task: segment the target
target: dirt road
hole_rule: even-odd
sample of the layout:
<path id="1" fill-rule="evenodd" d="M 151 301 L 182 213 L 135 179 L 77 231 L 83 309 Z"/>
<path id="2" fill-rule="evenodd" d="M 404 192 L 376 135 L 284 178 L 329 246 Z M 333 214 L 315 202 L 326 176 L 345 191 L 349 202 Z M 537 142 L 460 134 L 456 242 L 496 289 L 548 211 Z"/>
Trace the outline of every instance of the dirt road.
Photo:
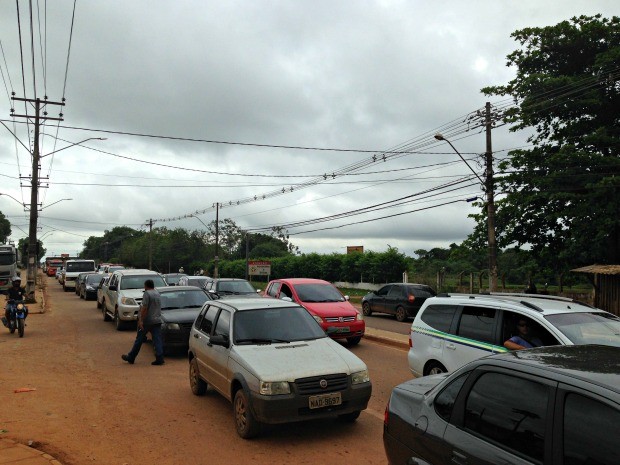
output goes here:
<path id="1" fill-rule="evenodd" d="M 64 293 L 55 280 L 48 277 L 47 298 L 48 308 L 44 314 L 32 314 L 28 317 L 25 337 L 21 339 L 0 327 L 0 435 L 25 444 L 32 440 L 34 446 L 53 455 L 65 465 L 100 464 L 104 465 L 181 464 L 245 464 L 249 463 L 294 464 L 335 463 L 386 464 L 382 443 L 382 416 L 391 387 L 409 378 L 405 351 L 365 341 L 352 350 L 369 365 L 373 385 L 373 395 L 369 407 L 352 426 L 334 420 L 309 422 L 268 427 L 259 438 L 249 441 L 240 439 L 235 432 L 231 405 L 215 392 L 202 397 L 193 396 L 188 386 L 187 363 L 183 355 L 168 357 L 164 366 L 150 366 L 153 357 L 150 345 L 144 346 L 134 366 L 121 362 L 120 355 L 131 347 L 134 335 L 132 331 L 117 332 L 111 323 L 105 323 L 94 301 L 85 302 L 70 292 Z M 22 388 L 35 389 L 15 393 Z"/>

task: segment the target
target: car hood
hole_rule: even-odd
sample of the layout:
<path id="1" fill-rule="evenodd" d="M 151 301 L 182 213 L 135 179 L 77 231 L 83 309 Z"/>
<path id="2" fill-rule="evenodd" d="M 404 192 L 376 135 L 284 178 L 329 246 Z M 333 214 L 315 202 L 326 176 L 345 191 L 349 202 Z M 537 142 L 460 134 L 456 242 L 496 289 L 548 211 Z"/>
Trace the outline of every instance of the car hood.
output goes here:
<path id="1" fill-rule="evenodd" d="M 349 301 L 344 301 L 342 302 L 301 302 L 300 304 L 312 313 L 322 317 L 339 316 L 356 316 L 358 312 Z"/>
<path id="2" fill-rule="evenodd" d="M 343 373 L 349 374 L 367 369 L 365 363 L 347 349 L 328 337 L 315 340 L 265 345 L 235 345 L 233 356 L 237 361 L 256 376 L 263 381 L 285 381 L 292 382 L 296 379 L 330 374 Z"/>
<path id="3" fill-rule="evenodd" d="M 142 298 L 144 293 L 144 289 L 125 289 L 119 291 L 119 297 L 124 297 L 136 299 L 138 298 Z"/>
<path id="4" fill-rule="evenodd" d="M 183 323 L 194 322 L 201 309 L 199 306 L 198 308 L 184 309 L 177 309 L 161 310 L 161 316 L 162 322 L 167 323 Z"/>

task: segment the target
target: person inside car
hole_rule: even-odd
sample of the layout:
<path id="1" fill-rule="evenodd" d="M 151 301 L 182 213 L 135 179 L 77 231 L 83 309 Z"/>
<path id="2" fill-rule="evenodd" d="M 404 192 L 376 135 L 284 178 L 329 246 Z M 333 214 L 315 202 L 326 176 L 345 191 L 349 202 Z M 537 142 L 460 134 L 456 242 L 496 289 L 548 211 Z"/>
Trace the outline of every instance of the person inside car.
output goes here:
<path id="1" fill-rule="evenodd" d="M 518 334 L 510 338 L 504 342 L 504 347 L 505 347 L 511 350 L 519 350 L 543 346 L 543 344 L 541 340 L 535 337 L 531 337 L 530 332 L 530 323 L 526 319 L 520 318 L 517 323 L 516 328 Z"/>

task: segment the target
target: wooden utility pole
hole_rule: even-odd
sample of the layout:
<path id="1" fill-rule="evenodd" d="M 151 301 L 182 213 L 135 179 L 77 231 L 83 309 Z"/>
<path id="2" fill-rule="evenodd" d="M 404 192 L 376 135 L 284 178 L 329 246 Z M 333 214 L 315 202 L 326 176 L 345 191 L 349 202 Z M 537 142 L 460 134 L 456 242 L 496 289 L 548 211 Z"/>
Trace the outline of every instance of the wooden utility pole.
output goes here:
<path id="1" fill-rule="evenodd" d="M 153 221 L 154 220 L 150 219 L 148 224 L 149 226 L 149 265 L 148 269 L 152 271 L 152 231 Z"/>
<path id="2" fill-rule="evenodd" d="M 40 135 L 39 126 L 43 121 L 50 120 L 63 121 L 62 112 L 59 118 L 48 117 L 46 111 L 43 111 L 43 116 L 40 115 L 46 105 L 58 105 L 65 106 L 64 102 L 51 102 L 46 99 L 42 100 L 38 98 L 33 99 L 19 98 L 12 96 L 12 101 L 21 101 L 34 104 L 35 113 L 34 118 L 34 136 L 32 158 L 31 193 L 29 229 L 28 259 L 27 264 L 27 283 L 26 288 L 27 298 L 29 302 L 35 302 L 36 276 L 38 257 L 38 246 L 37 233 L 38 211 L 39 207 L 38 200 L 38 192 L 40 181 L 39 176 L 40 164 L 39 139 Z M 31 119 L 32 115 L 26 114 L 22 115 L 14 113 L 14 109 L 11 109 L 11 116 Z"/>
<path id="3" fill-rule="evenodd" d="M 219 201 L 216 205 L 216 210 L 215 233 L 215 246 L 214 269 L 214 278 L 218 278 L 219 276 L 218 264 L 219 258 L 218 256 L 219 252 Z"/>
<path id="4" fill-rule="evenodd" d="M 485 155 L 486 161 L 486 180 L 485 184 L 487 207 L 488 250 L 489 254 L 489 285 L 491 293 L 497 291 L 498 278 L 497 253 L 495 227 L 494 183 L 493 160 L 491 132 L 492 125 L 491 110 L 491 106 L 488 101 L 485 106 L 486 147 L 486 151 Z"/>

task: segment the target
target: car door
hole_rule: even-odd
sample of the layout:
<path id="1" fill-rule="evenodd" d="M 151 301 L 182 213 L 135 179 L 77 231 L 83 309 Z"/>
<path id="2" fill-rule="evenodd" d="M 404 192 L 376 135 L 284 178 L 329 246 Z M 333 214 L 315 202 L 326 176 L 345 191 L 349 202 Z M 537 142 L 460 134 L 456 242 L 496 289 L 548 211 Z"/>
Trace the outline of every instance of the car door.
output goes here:
<path id="1" fill-rule="evenodd" d="M 460 465 L 496 465 L 500 464 L 525 465 L 551 463 L 554 401 L 557 383 L 547 379 L 525 373 L 496 368 L 484 369 L 474 371 L 474 376 L 470 376 L 458 396 L 452 416 L 444 434 L 445 463 Z"/>
<path id="2" fill-rule="evenodd" d="M 212 335 L 226 337 L 229 342 L 228 347 L 217 345 L 212 345 L 208 348 L 209 354 L 209 364 L 207 368 L 208 376 L 211 383 L 215 388 L 227 398 L 230 399 L 230 375 L 228 365 L 230 355 L 231 345 L 230 341 L 231 313 L 228 309 L 221 309 L 216 319 Z"/>
<path id="3" fill-rule="evenodd" d="M 111 290 L 110 287 L 115 286 L 116 289 L 118 289 L 119 281 L 118 275 L 113 275 L 110 279 L 109 283 L 105 291 L 105 310 L 113 313 L 117 299 L 116 298 L 119 291 Z"/>
<path id="4" fill-rule="evenodd" d="M 390 291 L 393 286 L 390 284 L 382 287 L 376 292 L 373 298 L 371 303 L 371 307 L 372 311 L 375 311 L 381 313 L 386 313 L 386 299 L 387 295 Z"/>
<path id="5" fill-rule="evenodd" d="M 212 352 L 211 350 L 212 346 L 210 342 L 211 335 L 214 326 L 214 322 L 219 311 L 219 307 L 212 305 L 208 305 L 201 311 L 201 315 L 197 318 L 192 336 L 193 338 L 191 345 L 195 353 L 200 374 L 206 379 L 208 383 L 212 383 L 211 378 L 210 368 Z"/>
<path id="6" fill-rule="evenodd" d="M 397 285 L 392 285 L 384 299 L 384 310 L 386 313 L 395 314 L 396 310 L 399 306 L 404 306 L 406 298 L 403 286 Z"/>

